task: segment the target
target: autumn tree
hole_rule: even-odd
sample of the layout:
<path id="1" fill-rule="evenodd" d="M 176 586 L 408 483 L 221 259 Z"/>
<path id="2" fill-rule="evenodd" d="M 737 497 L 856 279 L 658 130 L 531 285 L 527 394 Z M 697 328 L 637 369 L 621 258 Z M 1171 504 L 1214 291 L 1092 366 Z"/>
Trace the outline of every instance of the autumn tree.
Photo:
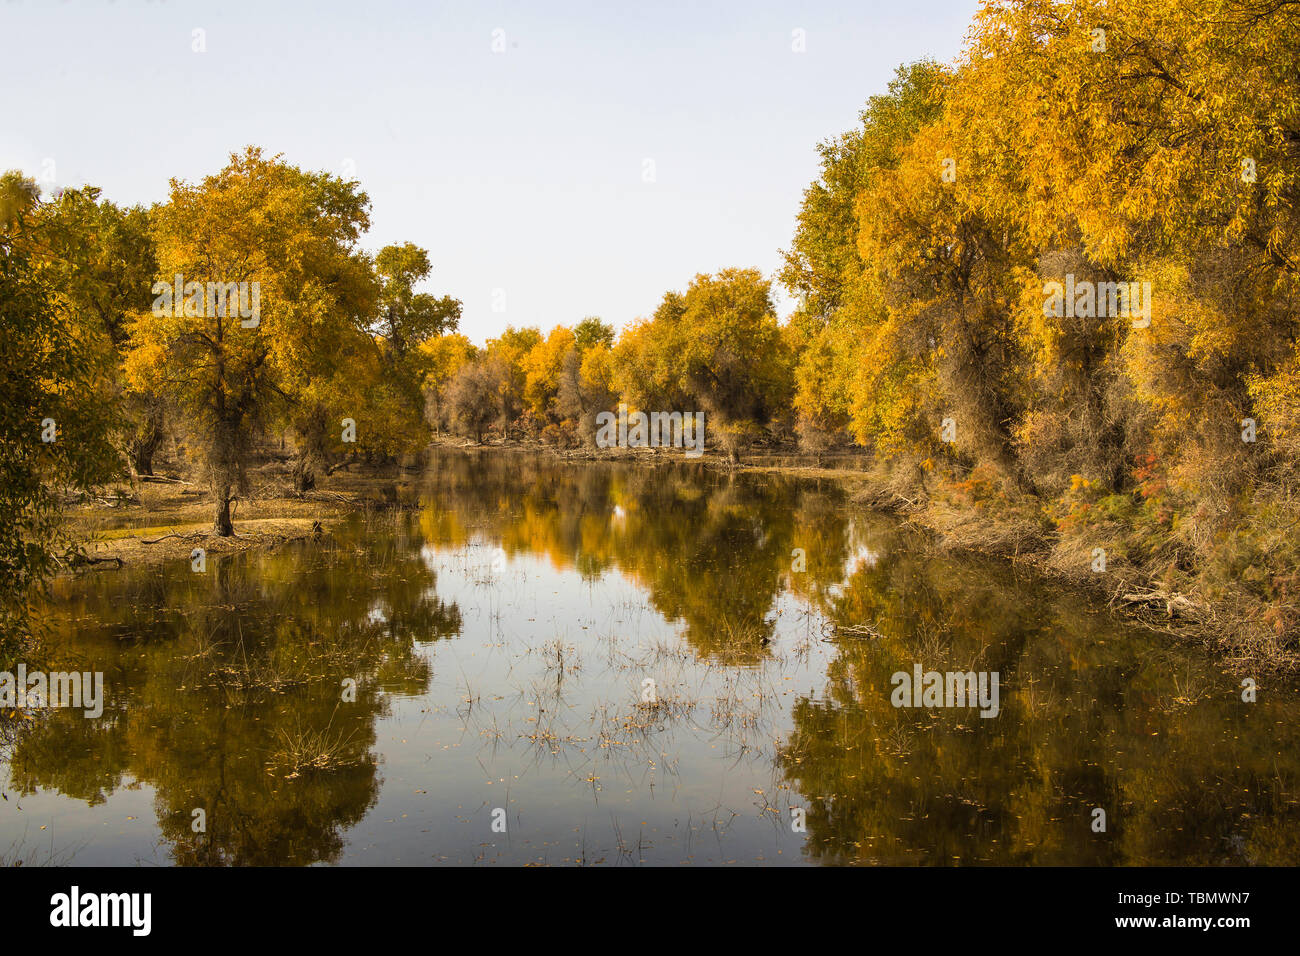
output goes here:
<path id="1" fill-rule="evenodd" d="M 430 365 L 431 351 L 424 346 L 456 332 L 462 312 L 462 302 L 449 296 L 436 297 L 426 292 L 417 291 L 417 285 L 428 280 L 432 269 L 426 250 L 409 243 L 384 247 L 376 256 L 375 267 L 381 284 L 378 317 L 372 328 L 380 338 L 385 371 L 409 422 L 400 426 L 409 438 L 404 444 L 408 451 L 424 444 L 427 434 L 424 424 L 425 385 L 431 373 L 447 374 L 448 370 Z M 441 358 L 450 357 L 445 351 Z"/>
<path id="2" fill-rule="evenodd" d="M 526 409 L 525 392 L 528 375 L 526 364 L 527 357 L 543 340 L 540 330 L 534 327 L 517 328 L 508 325 L 501 335 L 487 340 L 485 350 L 486 356 L 499 361 L 492 368 L 492 374 L 500 373 L 501 377 L 498 387 L 499 399 L 495 406 L 498 412 L 497 420 L 505 432 L 517 421 Z"/>
<path id="3" fill-rule="evenodd" d="M 508 395 L 511 384 L 510 368 L 500 356 L 489 354 L 462 365 L 452 377 L 447 387 L 446 401 L 448 417 L 454 430 L 459 434 L 472 437 L 481 445 L 485 431 L 495 423 L 504 427 L 512 407 Z"/>
<path id="4" fill-rule="evenodd" d="M 588 349 L 601 345 L 611 347 L 615 340 L 615 329 L 598 317 L 590 316 L 585 318 L 574 327 L 575 346 L 579 353 L 585 353 Z"/>
<path id="5" fill-rule="evenodd" d="M 421 366 L 424 370 L 423 389 L 425 397 L 426 416 L 429 423 L 436 431 L 446 424 L 447 413 L 446 390 L 457 371 L 476 357 L 479 350 L 461 333 L 449 333 L 426 339 L 418 347 L 421 353 Z"/>
<path id="6" fill-rule="evenodd" d="M 449 296 L 438 297 L 416 290 L 416 285 L 428 279 L 432 269 L 426 250 L 408 242 L 402 245 L 389 245 L 380 250 L 375 259 L 375 269 L 381 282 L 377 321 L 373 327 L 384 339 L 392 355 L 400 360 L 426 340 L 456 331 L 462 311 L 461 302 Z"/>
<path id="7" fill-rule="evenodd" d="M 734 454 L 761 434 L 764 427 L 788 411 L 792 389 L 789 360 L 781 348 L 781 337 L 771 299 L 770 283 L 755 269 L 726 269 L 715 275 L 696 275 L 685 293 L 668 292 L 651 319 L 625 332 L 615 352 L 618 379 L 628 400 L 641 409 L 693 411 L 701 407 L 709 417 L 708 429 Z"/>
<path id="8" fill-rule="evenodd" d="M 375 312 L 362 320 L 369 342 L 354 335 L 351 324 L 339 327 L 345 337 L 334 354 L 320 353 L 327 365 L 310 369 L 297 393 L 290 419 L 299 451 L 294 464 L 295 485 L 301 492 L 314 486 L 319 472 L 329 473 L 340 464 L 332 461 L 345 451 L 388 460 L 418 450 L 427 442 L 428 430 L 424 415 L 424 381 L 429 371 L 424 344 L 456 329 L 462 309 L 458 300 L 417 291 L 417 285 L 428 278 L 432 269 L 426 251 L 411 243 L 384 247 L 375 257 L 372 278 L 359 271 L 352 278 L 362 295 L 355 301 L 365 303 L 367 282 L 374 283 Z M 338 424 L 345 417 L 357 424 L 353 440 L 344 444 Z M 351 264 L 361 270 L 359 258 Z"/>
<path id="9" fill-rule="evenodd" d="M 861 444 L 871 444 L 888 419 L 894 426 L 908 417 L 896 403 L 864 400 L 873 390 L 869 376 L 874 369 L 863 353 L 869 342 L 878 335 L 887 334 L 888 301 L 877 273 L 858 250 L 864 216 L 871 217 L 872 208 L 859 202 L 866 190 L 899 164 L 901 152 L 920 128 L 941 116 L 947 70 L 927 60 L 899 67 L 886 92 L 869 98 L 860 115 L 860 127 L 819 144 L 822 173 L 805 191 L 791 248 L 784 253 L 780 280 L 799 302 L 785 329 L 788 346 L 796 357 L 794 405 L 801 444 L 814 452 L 835 445 L 837 435 L 846 431 Z M 896 389 L 901 369 L 893 368 L 889 384 Z"/>
<path id="10" fill-rule="evenodd" d="M 368 261 L 355 245 L 368 224 L 368 199 L 351 184 L 324 173 L 307 173 L 252 148 L 232 156 L 227 167 L 196 185 L 173 180 L 169 201 L 157 211 L 155 227 L 160 277 L 153 309 L 138 315 L 129 329 L 128 376 L 144 381 L 154 381 L 190 424 L 198 440 L 215 502 L 214 531 L 224 536 L 232 535 L 231 500 L 247 485 L 246 469 L 254 440 L 278 415 L 295 422 L 294 411 L 324 402 L 330 381 L 369 345 L 363 327 L 375 311 L 375 288 Z"/>
<path id="11" fill-rule="evenodd" d="M 560 414 L 568 421 L 572 422 L 576 439 L 588 445 L 594 445 L 597 430 L 596 417 L 601 411 L 614 411 L 619 398 L 616 386 L 613 353 L 605 336 L 593 339 L 585 348 L 579 345 L 565 355 L 561 372 L 556 404 Z"/>
<path id="12" fill-rule="evenodd" d="M 549 421 L 559 418 L 555 405 L 565 358 L 571 352 L 576 353 L 576 340 L 574 331 L 564 326 L 556 326 L 549 334 L 530 349 L 521 359 L 524 372 L 523 400 L 526 408 L 539 420 Z"/>

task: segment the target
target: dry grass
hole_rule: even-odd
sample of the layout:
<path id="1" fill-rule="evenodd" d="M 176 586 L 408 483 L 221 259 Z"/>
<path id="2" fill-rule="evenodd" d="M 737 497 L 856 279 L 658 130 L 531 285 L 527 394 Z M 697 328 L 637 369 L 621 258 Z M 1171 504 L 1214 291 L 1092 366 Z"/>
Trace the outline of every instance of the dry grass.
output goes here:
<path id="1" fill-rule="evenodd" d="M 288 779 L 294 779 L 309 773 L 329 772 L 361 763 L 361 756 L 351 744 L 353 733 L 344 734 L 326 727 L 322 730 L 300 729 L 293 731 L 281 730 L 279 736 L 282 746 L 272 754 L 268 770 L 281 775 Z"/>

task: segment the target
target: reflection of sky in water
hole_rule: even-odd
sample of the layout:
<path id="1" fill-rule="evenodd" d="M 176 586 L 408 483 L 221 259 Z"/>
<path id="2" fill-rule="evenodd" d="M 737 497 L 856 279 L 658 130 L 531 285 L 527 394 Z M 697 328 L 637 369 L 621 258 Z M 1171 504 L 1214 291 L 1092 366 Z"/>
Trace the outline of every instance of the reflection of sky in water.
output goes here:
<path id="1" fill-rule="evenodd" d="M 880 556 L 879 553 L 864 545 L 857 548 L 847 559 L 845 563 L 845 582 L 863 567 L 871 568 L 875 566 Z"/>

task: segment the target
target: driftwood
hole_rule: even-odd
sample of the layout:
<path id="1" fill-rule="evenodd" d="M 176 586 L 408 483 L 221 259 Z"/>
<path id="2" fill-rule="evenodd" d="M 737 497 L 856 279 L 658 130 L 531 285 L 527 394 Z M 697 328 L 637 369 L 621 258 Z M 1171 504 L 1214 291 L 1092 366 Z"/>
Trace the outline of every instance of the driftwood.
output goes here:
<path id="1" fill-rule="evenodd" d="M 75 493 L 64 493 L 61 499 L 64 504 L 71 505 L 94 503 L 108 507 L 115 507 L 140 504 L 139 497 L 132 495 L 117 495 L 111 497 L 84 491 Z"/>
<path id="2" fill-rule="evenodd" d="M 114 508 L 126 505 L 136 505 L 141 503 L 138 497 L 118 497 L 112 498 L 99 495 L 88 495 L 79 500 L 82 502 L 92 501 L 106 507 Z"/>
<path id="3" fill-rule="evenodd" d="M 237 533 L 232 537 L 242 540 L 264 540 L 269 539 L 274 541 L 276 545 L 286 543 L 309 540 L 320 541 L 325 533 L 320 521 L 315 520 L 309 532 L 295 535 L 289 535 L 282 532 L 248 532 L 241 534 Z"/>
<path id="4" fill-rule="evenodd" d="M 358 499 L 354 497 L 349 497 L 338 492 L 315 489 L 308 491 L 294 493 L 297 498 L 307 500 L 335 500 L 347 504 L 352 504 L 357 503 Z"/>
<path id="5" fill-rule="evenodd" d="M 832 621 L 825 621 L 821 629 L 824 641 L 829 641 L 836 637 L 840 637 L 875 640 L 884 637 L 874 626 L 867 624 L 838 624 Z"/>
<path id="6" fill-rule="evenodd" d="M 1126 605 L 1139 605 L 1158 610 L 1162 605 L 1167 616 L 1199 617 L 1205 609 L 1183 595 L 1162 590 L 1154 590 L 1149 592 L 1121 594 L 1116 599 Z"/>
<path id="7" fill-rule="evenodd" d="M 210 532 L 197 531 L 188 533 L 170 533 L 155 539 L 140 539 L 142 544 L 154 544 L 172 538 L 179 538 L 193 540 L 210 536 Z"/>
<path id="8" fill-rule="evenodd" d="M 64 554 L 52 556 L 54 563 L 61 568 L 70 570 L 87 565 L 95 565 L 103 563 L 115 563 L 118 568 L 123 567 L 125 563 L 122 558 L 116 556 L 104 557 L 93 557 L 81 551 L 71 550 Z"/>
<path id="9" fill-rule="evenodd" d="M 82 565 L 93 565 L 114 562 L 118 568 L 124 567 L 124 562 L 122 558 L 116 556 L 104 557 L 93 557 L 86 555 L 77 555 L 70 561 L 70 565 L 74 567 Z"/>

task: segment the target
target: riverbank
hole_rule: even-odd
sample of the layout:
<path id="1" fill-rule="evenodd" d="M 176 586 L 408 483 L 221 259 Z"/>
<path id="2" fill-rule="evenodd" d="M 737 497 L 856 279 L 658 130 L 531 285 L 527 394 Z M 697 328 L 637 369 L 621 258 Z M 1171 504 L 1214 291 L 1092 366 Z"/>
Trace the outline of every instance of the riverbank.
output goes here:
<path id="1" fill-rule="evenodd" d="M 209 555 L 276 547 L 292 541 L 323 538 L 347 515 L 361 508 L 391 504 L 407 495 L 414 501 L 414 486 L 409 473 L 395 467 L 377 468 L 357 466 L 322 479 L 315 490 L 295 492 L 289 472 L 281 462 L 262 466 L 254 473 L 250 492 L 233 501 L 234 537 L 221 537 L 212 532 L 214 509 L 211 493 L 202 485 L 175 479 L 147 479 L 107 486 L 94 498 L 70 505 L 66 512 L 65 535 L 82 549 L 86 560 L 73 560 L 70 570 L 156 563 L 190 557 L 194 548 L 203 548 Z"/>
<path id="2" fill-rule="evenodd" d="M 443 446 L 484 452 L 532 450 L 576 462 L 616 460 L 650 466 L 688 461 L 729 473 L 751 472 L 836 482 L 857 506 L 890 513 L 932 535 L 936 549 L 984 555 L 1007 561 L 1082 592 L 1093 605 L 1180 640 L 1200 644 L 1240 674 L 1300 673 L 1300 654 L 1296 649 L 1296 608 L 1261 598 L 1243 581 L 1212 563 L 1191 564 L 1171 532 L 1173 520 L 1165 513 L 1143 527 L 1134 520 L 1124 496 L 1105 497 L 1086 481 L 1075 482 L 1069 494 L 1058 500 L 1011 492 L 991 474 L 978 469 L 960 480 L 934 470 L 904 473 L 888 468 L 866 453 L 815 456 L 781 448 L 742 454 L 738 463 L 715 451 L 687 460 L 675 449 L 558 449 L 541 443 L 516 441 L 478 446 L 444 440 Z"/>
<path id="3" fill-rule="evenodd" d="M 908 486 L 880 466 L 860 471 L 784 465 L 742 465 L 740 470 L 819 477 L 841 482 L 856 503 L 874 510 L 890 512 L 934 535 L 937 547 L 1000 558 L 1087 593 L 1095 604 L 1180 640 L 1203 644 L 1226 664 L 1244 674 L 1300 672 L 1300 655 L 1295 648 L 1294 620 L 1275 605 L 1252 596 L 1249 590 L 1207 568 L 1177 567 L 1178 557 L 1165 558 L 1162 552 L 1179 550 L 1173 540 L 1153 541 L 1120 518 L 1072 524 L 1074 505 L 1062 517 L 1058 504 L 1032 495 L 1008 496 L 1000 485 L 994 488 L 983 475 L 964 482 L 934 475 L 919 489 Z M 1157 555 L 1142 561 L 1142 551 Z"/>

